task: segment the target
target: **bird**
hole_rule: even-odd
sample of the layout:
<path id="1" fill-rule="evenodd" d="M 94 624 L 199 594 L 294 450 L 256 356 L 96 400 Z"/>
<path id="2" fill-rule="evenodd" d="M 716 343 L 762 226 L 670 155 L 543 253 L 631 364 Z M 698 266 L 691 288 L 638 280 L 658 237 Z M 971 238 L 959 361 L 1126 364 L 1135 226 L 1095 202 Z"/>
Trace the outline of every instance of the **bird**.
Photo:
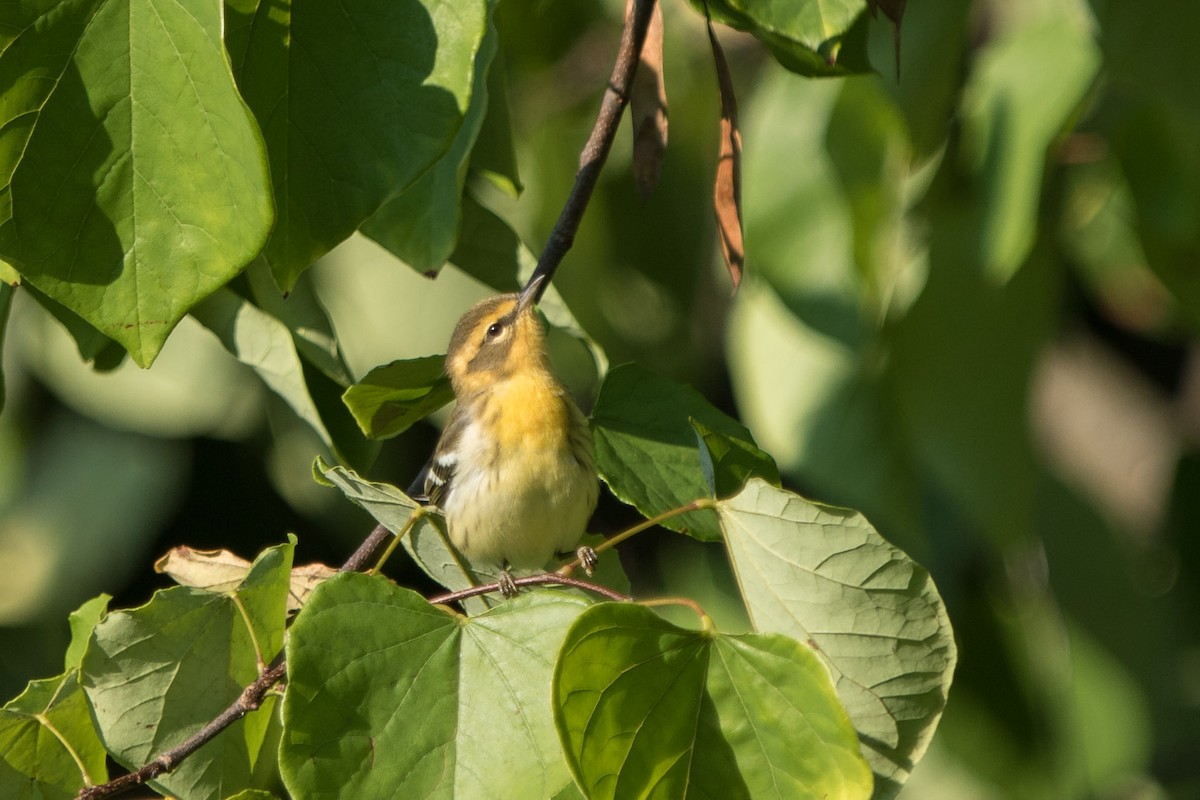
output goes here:
<path id="1" fill-rule="evenodd" d="M 586 417 L 551 369 L 542 324 L 534 309 L 544 277 L 536 275 L 522 291 L 483 299 L 459 318 L 450 340 L 444 366 L 457 402 L 440 436 L 425 474 L 424 495 L 444 514 L 451 543 L 474 565 L 485 564 L 500 567 L 500 589 L 506 597 L 517 593 L 508 569 L 543 568 L 555 555 L 576 549 L 597 502 L 599 491 L 592 438 Z M 596 556 L 589 548 L 579 548 L 580 559 L 590 575 Z"/>

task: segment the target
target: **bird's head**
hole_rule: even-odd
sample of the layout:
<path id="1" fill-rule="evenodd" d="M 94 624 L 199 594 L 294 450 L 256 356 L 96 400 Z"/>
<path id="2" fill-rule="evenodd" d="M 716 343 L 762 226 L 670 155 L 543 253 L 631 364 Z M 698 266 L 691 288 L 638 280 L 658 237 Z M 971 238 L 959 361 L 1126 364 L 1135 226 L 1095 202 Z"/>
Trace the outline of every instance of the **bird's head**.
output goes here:
<path id="1" fill-rule="evenodd" d="M 544 278 L 540 275 L 520 292 L 492 297 L 481 301 L 464 314 L 457 324 L 451 338 L 446 359 L 446 369 L 456 394 L 461 397 L 508 379 L 525 371 L 548 369 L 544 335 L 540 321 L 533 310 Z"/>

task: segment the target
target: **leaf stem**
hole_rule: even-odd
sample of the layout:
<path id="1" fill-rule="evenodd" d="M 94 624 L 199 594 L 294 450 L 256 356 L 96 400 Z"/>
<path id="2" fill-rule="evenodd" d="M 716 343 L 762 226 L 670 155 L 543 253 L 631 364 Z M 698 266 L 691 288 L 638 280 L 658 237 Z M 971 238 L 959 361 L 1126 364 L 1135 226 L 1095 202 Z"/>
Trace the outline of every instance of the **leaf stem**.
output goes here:
<path id="1" fill-rule="evenodd" d="M 33 715 L 36 720 L 55 736 L 74 761 L 81 774 L 85 786 L 92 786 L 92 778 L 83 761 L 72 745 L 65 737 L 51 722 L 45 712 Z M 54 701 L 47 704 L 47 712 Z"/>
<path id="2" fill-rule="evenodd" d="M 698 602 L 686 597 L 671 597 L 667 598 L 658 598 L 638 601 L 638 604 L 647 607 L 670 606 L 684 606 L 693 611 L 700 618 L 703 632 L 711 632 L 715 630 L 715 624 L 712 619 Z"/>
<path id="3" fill-rule="evenodd" d="M 717 507 L 718 501 L 711 498 L 699 498 L 687 504 L 661 513 L 634 525 L 607 539 L 592 549 L 597 555 L 612 548 L 639 533 L 677 516 L 703 509 L 712 509 Z M 561 575 L 568 575 L 581 565 L 580 559 L 576 558 L 561 567 L 557 572 Z"/>
<path id="4" fill-rule="evenodd" d="M 396 548 L 412 529 L 418 521 L 428 514 L 424 506 L 418 506 L 411 514 L 401 529 L 388 543 L 387 547 L 372 568 L 367 570 L 367 574 L 375 574 L 380 572 Z"/>
<path id="5" fill-rule="evenodd" d="M 261 675 L 266 668 L 266 664 L 260 644 L 249 615 L 236 591 L 227 594 L 232 601 L 241 616 L 243 622 L 247 629 L 249 637 L 255 653 L 257 672 Z"/>

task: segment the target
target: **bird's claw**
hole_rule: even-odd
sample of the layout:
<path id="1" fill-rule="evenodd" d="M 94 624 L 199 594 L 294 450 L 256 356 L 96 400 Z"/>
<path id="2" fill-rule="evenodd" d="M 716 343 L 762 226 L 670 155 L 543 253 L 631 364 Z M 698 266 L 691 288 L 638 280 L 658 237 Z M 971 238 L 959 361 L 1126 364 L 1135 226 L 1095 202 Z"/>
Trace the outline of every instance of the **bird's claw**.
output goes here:
<path id="1" fill-rule="evenodd" d="M 497 581 L 501 595 L 504 599 L 511 599 L 517 597 L 519 593 L 518 588 L 513 578 L 509 572 L 506 570 L 500 573 Z"/>
<path id="2" fill-rule="evenodd" d="M 576 550 L 576 555 L 585 572 L 589 577 L 593 576 L 596 567 L 598 563 L 598 555 L 591 547 L 585 546 L 581 546 Z"/>

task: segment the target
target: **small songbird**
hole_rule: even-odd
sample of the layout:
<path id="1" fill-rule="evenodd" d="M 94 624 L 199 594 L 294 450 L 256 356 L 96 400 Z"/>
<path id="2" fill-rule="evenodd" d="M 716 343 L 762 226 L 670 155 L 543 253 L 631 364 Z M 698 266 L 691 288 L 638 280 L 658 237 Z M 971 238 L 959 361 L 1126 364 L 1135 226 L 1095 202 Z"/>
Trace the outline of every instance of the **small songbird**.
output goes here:
<path id="1" fill-rule="evenodd" d="M 585 416 L 550 369 L 542 326 L 534 307 L 542 280 L 538 277 L 520 293 L 492 297 L 477 304 L 460 319 L 451 337 L 445 367 L 458 402 L 435 449 L 424 483 L 425 496 L 444 512 L 451 541 L 471 562 L 496 565 L 502 569 L 543 567 L 555 554 L 574 550 L 597 503 L 599 486 L 594 465 L 592 439 Z"/>

